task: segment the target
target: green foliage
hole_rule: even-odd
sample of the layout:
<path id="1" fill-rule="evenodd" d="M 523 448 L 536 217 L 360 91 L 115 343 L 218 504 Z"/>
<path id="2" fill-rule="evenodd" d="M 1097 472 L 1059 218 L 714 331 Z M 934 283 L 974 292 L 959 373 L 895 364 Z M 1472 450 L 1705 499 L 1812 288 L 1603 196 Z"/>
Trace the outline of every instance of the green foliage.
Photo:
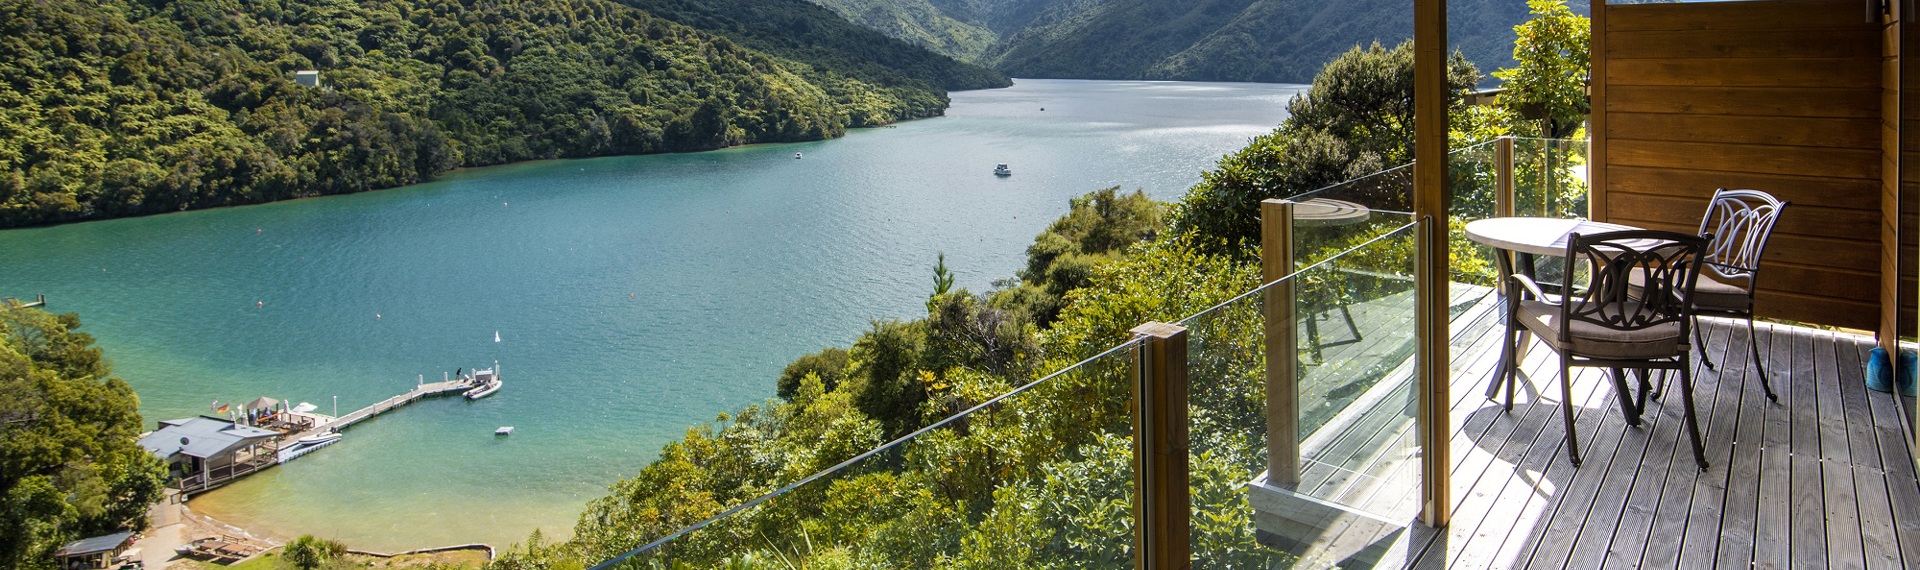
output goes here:
<path id="1" fill-rule="evenodd" d="M 55 315 L 32 309 L 0 307 L 0 568 L 52 568 L 51 552 L 66 541 L 126 529 L 145 529 L 147 507 L 161 497 L 164 481 L 163 465 L 135 442 L 143 429 L 136 396 L 124 381 L 111 375 L 111 369 L 90 335 L 76 331 L 81 323 L 73 314 Z"/>
<path id="2" fill-rule="evenodd" d="M 1273 132 L 1254 139 L 1248 147 L 1225 157 L 1191 189 L 1173 214 L 1173 229 L 1220 239 L 1216 252 L 1238 253 L 1259 245 L 1259 205 L 1262 200 L 1296 195 L 1369 174 L 1411 161 L 1413 132 L 1413 47 L 1410 41 L 1389 50 L 1375 44 L 1367 48 L 1356 47 L 1329 63 L 1315 78 L 1310 90 L 1289 103 L 1290 117 Z M 1409 210 L 1407 187 L 1383 182 L 1375 187 L 1356 186 L 1357 196 L 1341 196 L 1375 208 Z M 1457 53 L 1451 60 L 1447 81 L 1454 100 L 1479 81 L 1479 73 Z"/>
<path id="3" fill-rule="evenodd" d="M 343 558 L 346 553 L 346 548 L 344 544 L 334 540 L 317 538 L 312 535 L 301 535 L 285 546 L 282 551 L 281 560 L 294 570 L 317 570 Z"/>
<path id="4" fill-rule="evenodd" d="M 900 36 L 864 28 L 806 0 L 618 0 L 659 17 L 727 37 L 744 46 L 771 55 L 837 71 L 874 85 L 897 86 L 918 83 L 951 90 L 980 89 L 1012 85 L 1006 76 L 980 66 L 957 61 L 917 46 L 933 47 L 910 36 Z M 946 100 L 942 96 L 939 101 L 943 109 Z"/>
<path id="5" fill-rule="evenodd" d="M 1102 1 L 1042 1 L 1005 4 L 995 12 L 1041 7 L 1044 12 L 1011 29 L 1000 29 L 1002 42 L 989 50 L 983 61 L 1006 73 L 1020 77 L 1285 82 L 1306 82 L 1347 47 L 1370 42 L 1398 43 L 1412 38 L 1412 11 L 1400 0 L 1357 0 L 1342 2 L 1311 0 L 1110 0 Z M 1449 43 L 1472 61 L 1490 67 L 1506 65 L 1513 38 L 1509 29 L 1527 18 L 1523 6 L 1510 0 L 1457 0 L 1450 3 Z"/>
<path id="6" fill-rule="evenodd" d="M 750 3 L 757 11 L 711 22 L 723 38 L 607 0 L 370 0 L 365 2 L 193 0 L 152 3 L 129 0 L 0 0 L 0 227 L 166 212 L 369 190 L 421 182 L 451 168 L 544 158 L 702 150 L 754 142 L 811 140 L 842 135 L 847 128 L 939 115 L 947 103 L 941 84 L 1004 85 L 1004 78 L 868 32 L 808 35 L 779 26 L 769 3 Z M 290 76 L 303 68 L 321 71 L 322 88 L 300 87 Z M 741 45 L 779 46 L 779 57 Z"/>
<path id="7" fill-rule="evenodd" d="M 933 279 L 934 286 L 927 305 L 929 312 L 934 311 L 935 301 L 938 297 L 948 294 L 952 288 L 955 277 L 948 269 L 944 261 L 944 253 L 940 252 L 938 256 Z"/>
<path id="8" fill-rule="evenodd" d="M 1590 65 L 1589 42 L 1591 27 L 1589 19 L 1572 13 L 1564 0 L 1528 0 L 1528 5 L 1532 18 L 1514 28 L 1518 38 L 1513 45 L 1514 67 L 1497 71 L 1492 74 L 1503 81 L 1499 103 L 1526 118 L 1542 123 L 1540 136 L 1547 138 L 1571 137 L 1584 121 L 1590 109 L 1585 85 Z"/>
<path id="9" fill-rule="evenodd" d="M 778 397 L 791 400 L 806 376 L 816 376 L 826 390 L 831 390 L 837 387 L 846 376 L 849 363 L 849 354 L 844 348 L 828 347 L 817 353 L 801 357 L 790 363 L 784 368 L 776 383 Z"/>
<path id="10" fill-rule="evenodd" d="M 1069 201 L 1069 212 L 1048 226 L 1027 250 L 1028 265 L 1019 272 L 1019 286 L 994 293 L 994 304 L 1025 314 L 1040 327 L 1050 326 L 1065 305 L 1067 292 L 1087 285 L 1097 266 L 1121 254 L 1133 244 L 1154 239 L 1164 228 L 1165 205 L 1151 200 L 1140 190 L 1123 195 L 1117 186 L 1095 191 Z"/>

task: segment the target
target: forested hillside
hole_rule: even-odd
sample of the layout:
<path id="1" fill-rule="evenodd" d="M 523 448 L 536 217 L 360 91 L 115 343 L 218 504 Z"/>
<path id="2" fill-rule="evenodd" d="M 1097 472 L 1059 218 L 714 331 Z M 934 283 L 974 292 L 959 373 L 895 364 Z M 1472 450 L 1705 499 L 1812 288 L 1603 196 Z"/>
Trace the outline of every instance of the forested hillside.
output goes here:
<path id="1" fill-rule="evenodd" d="M 423 181 L 453 167 L 546 158 L 711 149 L 743 143 L 816 139 L 841 135 L 847 128 L 941 114 L 948 102 L 940 86 L 986 86 L 1005 82 L 994 73 L 960 64 L 876 34 L 842 34 L 827 48 L 812 47 L 813 35 L 779 35 L 784 24 L 714 35 L 610 0 L 0 0 L 0 227 L 163 212 L 384 188 Z M 294 70 L 319 69 L 323 86 L 309 89 L 292 82 Z M 743 45 L 780 46 L 772 56 Z"/>
<path id="2" fill-rule="evenodd" d="M 1412 37 L 1411 7 L 1402 0 L 1355 0 L 1339 2 L 1316 0 L 814 0 L 870 27 L 953 56 L 985 64 L 1015 77 L 1055 78 L 1305 82 L 1324 64 L 1350 47 L 1378 42 L 1391 46 Z M 1450 43 L 1482 68 L 1511 67 L 1512 27 L 1527 19 L 1526 3 L 1513 0 L 1459 0 L 1449 3 Z M 991 44 L 981 46 L 973 29 L 992 33 Z"/>
<path id="3" fill-rule="evenodd" d="M 754 50 L 849 73 L 859 78 L 888 85 L 922 80 L 951 91 L 1010 86 L 1008 77 L 983 67 L 961 62 L 924 49 L 907 49 L 887 34 L 865 28 L 805 0 L 617 0 L 658 17 L 724 36 Z"/>

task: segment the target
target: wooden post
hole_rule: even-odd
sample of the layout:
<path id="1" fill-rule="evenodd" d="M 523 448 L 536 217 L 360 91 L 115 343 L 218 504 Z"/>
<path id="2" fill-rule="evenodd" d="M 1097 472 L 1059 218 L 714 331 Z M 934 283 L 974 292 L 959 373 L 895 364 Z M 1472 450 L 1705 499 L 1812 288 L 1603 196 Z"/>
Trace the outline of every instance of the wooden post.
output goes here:
<path id="1" fill-rule="evenodd" d="M 1188 570 L 1191 566 L 1188 442 L 1187 330 L 1182 326 L 1151 321 L 1130 331 L 1145 340 L 1137 349 L 1133 405 L 1135 554 L 1136 568 L 1158 570 Z"/>
<path id="2" fill-rule="evenodd" d="M 1495 140 L 1496 196 L 1495 217 L 1513 217 L 1515 213 L 1513 137 L 1503 136 Z"/>
<path id="3" fill-rule="evenodd" d="M 1293 246 L 1293 201 L 1269 198 L 1261 203 L 1263 283 L 1273 284 L 1265 290 L 1265 387 L 1268 463 L 1268 484 L 1289 487 L 1297 484 L 1299 475 L 1298 350 L 1295 285 L 1292 280 L 1279 283 L 1274 282 L 1293 273 L 1295 266 Z"/>
<path id="4" fill-rule="evenodd" d="M 1599 221 L 1608 221 L 1608 166 L 1607 83 L 1607 42 L 1606 23 L 1608 6 L 1606 0 L 1592 0 L 1590 6 L 1590 69 L 1588 85 L 1589 111 L 1588 129 L 1589 137 L 1587 164 L 1587 178 L 1589 185 L 1587 219 Z"/>
<path id="5" fill-rule="evenodd" d="M 1419 409 L 1418 428 L 1422 451 L 1423 518 L 1432 527 L 1444 526 L 1450 518 L 1449 370 L 1448 319 L 1449 272 L 1447 190 L 1449 92 L 1447 78 L 1446 0 L 1415 0 L 1414 20 L 1415 94 L 1415 161 L 1414 210 L 1421 227 L 1416 283 L 1416 320 Z"/>

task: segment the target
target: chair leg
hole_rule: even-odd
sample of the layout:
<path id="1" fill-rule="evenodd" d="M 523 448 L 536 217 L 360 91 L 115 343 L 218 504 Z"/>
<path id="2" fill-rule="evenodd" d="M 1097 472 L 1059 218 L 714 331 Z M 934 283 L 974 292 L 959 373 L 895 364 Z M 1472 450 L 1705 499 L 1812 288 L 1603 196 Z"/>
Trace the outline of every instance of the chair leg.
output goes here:
<path id="1" fill-rule="evenodd" d="M 1691 323 L 1695 342 L 1695 346 L 1699 349 L 1700 354 L 1703 365 L 1709 370 L 1717 370 L 1706 350 L 1707 345 L 1704 341 L 1700 325 L 1698 316 L 1691 316 Z"/>
<path id="2" fill-rule="evenodd" d="M 1679 371 L 1683 403 L 1688 429 L 1697 464 L 1702 471 L 1707 471 L 1708 465 L 1704 453 L 1701 435 L 1699 429 L 1694 402 L 1690 368 L 1683 358 Z"/>
<path id="3" fill-rule="evenodd" d="M 1640 413 L 1632 398 L 1632 393 L 1626 384 L 1625 377 L 1626 371 L 1618 366 L 1610 369 L 1610 375 L 1615 385 L 1615 390 L 1624 417 L 1630 426 L 1640 426 Z"/>
<path id="4" fill-rule="evenodd" d="M 1514 323 L 1509 322 L 1509 326 L 1505 329 L 1501 357 L 1502 364 L 1499 368 L 1495 383 L 1487 395 L 1489 400 L 1493 400 L 1501 383 L 1505 385 L 1506 397 L 1504 408 L 1504 412 L 1511 412 L 1513 401 L 1514 385 L 1517 381 L 1517 338 Z"/>
<path id="5" fill-rule="evenodd" d="M 1758 351 L 1757 339 L 1753 317 L 1749 314 L 1747 320 L 1747 327 L 1749 331 L 1749 344 L 1755 370 L 1759 376 L 1765 394 L 1771 402 L 1778 403 L 1777 397 L 1771 388 L 1768 376 L 1763 365 L 1763 358 Z"/>
<path id="6" fill-rule="evenodd" d="M 1565 437 L 1571 462 L 1577 467 L 1581 462 L 1579 454 L 1571 394 L 1570 366 L 1569 357 L 1563 353 L 1561 357 L 1560 375 L 1563 397 L 1561 405 L 1566 431 Z"/>

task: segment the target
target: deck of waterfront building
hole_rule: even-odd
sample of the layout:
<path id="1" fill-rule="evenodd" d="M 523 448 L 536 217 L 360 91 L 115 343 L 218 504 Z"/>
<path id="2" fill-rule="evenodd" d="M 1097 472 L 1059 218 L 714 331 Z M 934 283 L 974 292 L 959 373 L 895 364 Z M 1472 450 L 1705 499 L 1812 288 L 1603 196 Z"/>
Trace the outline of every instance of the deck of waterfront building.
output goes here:
<path id="1" fill-rule="evenodd" d="M 1494 295 L 1457 301 L 1453 335 L 1452 436 L 1454 518 L 1440 530 L 1416 524 L 1360 559 L 1325 561 L 1329 564 L 1427 568 L 1920 568 L 1920 488 L 1893 395 L 1866 390 L 1862 381 L 1871 339 L 1856 334 L 1761 324 L 1758 337 L 1779 403 L 1769 403 L 1745 358 L 1733 356 L 1717 372 L 1695 363 L 1696 401 L 1710 468 L 1701 473 L 1692 460 L 1677 394 L 1648 404 L 1642 427 L 1627 427 L 1602 370 L 1575 368 L 1574 397 L 1582 465 L 1576 468 L 1566 459 L 1555 354 L 1537 345 L 1522 368 L 1526 376 L 1510 414 L 1483 396 L 1499 354 L 1500 326 Z M 1705 326 L 1707 350 L 1719 365 L 1720 350 L 1731 342 L 1737 356 L 1746 343 L 1746 327 L 1710 319 Z"/>

